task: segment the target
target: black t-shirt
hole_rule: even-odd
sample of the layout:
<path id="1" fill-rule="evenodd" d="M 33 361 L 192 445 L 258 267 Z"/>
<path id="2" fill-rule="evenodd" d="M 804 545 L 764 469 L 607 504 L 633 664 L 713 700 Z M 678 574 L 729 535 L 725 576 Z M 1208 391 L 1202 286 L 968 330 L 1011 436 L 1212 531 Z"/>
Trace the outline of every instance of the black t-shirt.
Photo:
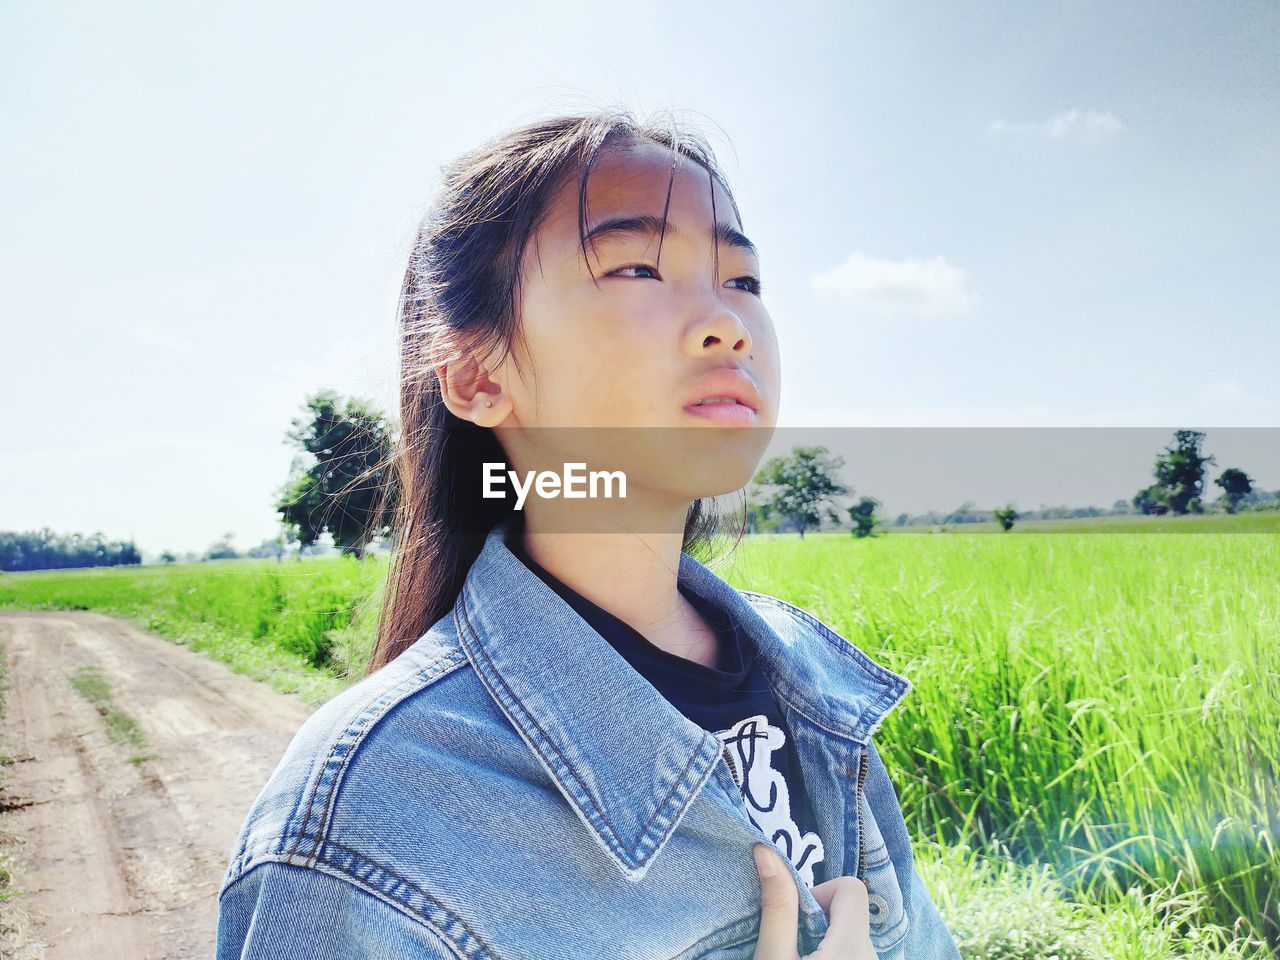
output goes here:
<path id="1" fill-rule="evenodd" d="M 753 823 L 787 855 L 809 886 L 821 881 L 821 868 L 815 880 L 815 867 L 825 856 L 788 728 L 747 634 L 720 608 L 680 586 L 681 594 L 696 608 L 720 639 L 715 669 L 660 649 L 628 624 L 581 595 L 540 566 L 523 549 L 520 523 L 515 523 L 506 546 L 605 639 L 682 714 L 714 734 L 730 747 L 748 813 Z"/>

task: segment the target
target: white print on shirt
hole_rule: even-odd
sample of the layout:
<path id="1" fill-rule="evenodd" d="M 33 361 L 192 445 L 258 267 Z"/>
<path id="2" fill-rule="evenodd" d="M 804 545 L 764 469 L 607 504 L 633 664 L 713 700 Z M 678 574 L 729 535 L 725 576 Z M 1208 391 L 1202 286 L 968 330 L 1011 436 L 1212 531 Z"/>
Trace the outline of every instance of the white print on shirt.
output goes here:
<path id="1" fill-rule="evenodd" d="M 781 728 L 770 724 L 766 715 L 760 714 L 740 720 L 733 727 L 714 734 L 733 751 L 749 816 L 755 826 L 787 855 L 809 888 L 814 885 L 813 866 L 824 858 L 823 843 L 816 832 L 802 833 L 791 813 L 790 793 L 784 775 L 772 765 L 772 755 L 784 745 L 787 736 Z"/>

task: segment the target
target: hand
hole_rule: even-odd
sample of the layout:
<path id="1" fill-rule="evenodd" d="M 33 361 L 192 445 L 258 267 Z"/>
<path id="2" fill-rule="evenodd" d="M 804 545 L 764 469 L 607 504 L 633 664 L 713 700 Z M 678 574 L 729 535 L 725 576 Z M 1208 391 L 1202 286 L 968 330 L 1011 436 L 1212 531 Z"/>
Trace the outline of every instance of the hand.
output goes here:
<path id="1" fill-rule="evenodd" d="M 869 898 L 865 883 L 854 876 L 840 876 L 815 885 L 811 891 L 828 917 L 828 930 L 817 949 L 806 957 L 821 960 L 879 960 L 870 937 Z M 753 960 L 799 960 L 796 948 L 798 928 L 798 889 L 789 872 L 776 851 L 767 844 L 757 843 L 753 848 L 761 889 L 762 906 L 759 935 Z"/>

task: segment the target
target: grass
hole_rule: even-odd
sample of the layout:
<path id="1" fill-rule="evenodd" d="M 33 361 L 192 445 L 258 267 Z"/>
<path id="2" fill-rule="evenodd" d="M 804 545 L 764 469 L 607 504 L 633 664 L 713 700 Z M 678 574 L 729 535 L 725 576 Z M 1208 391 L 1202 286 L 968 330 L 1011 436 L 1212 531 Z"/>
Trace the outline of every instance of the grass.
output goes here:
<path id="1" fill-rule="evenodd" d="M 754 585 L 808 609 L 881 662 L 912 679 L 915 689 L 877 733 L 913 835 L 984 848 L 1000 842 L 1017 864 L 1050 864 L 1076 898 L 1119 905 L 1133 886 L 1200 897 L 1202 918 L 1280 945 L 1280 592 L 1280 536 L 1245 535 L 983 536 L 888 537 L 856 542 L 847 537 L 780 537 L 745 543 L 721 575 L 741 586 Z"/>
<path id="2" fill-rule="evenodd" d="M 778 596 L 809 610 L 881 662 L 911 679 L 915 688 L 876 735 L 936 899 L 958 934 L 966 960 L 1134 958 L 1274 958 L 1280 937 L 1280 537 L 1246 516 L 1174 519 L 1182 532 L 1149 537 L 1095 521 L 1045 521 L 1082 526 L 1078 534 L 969 536 L 969 525 L 940 534 L 855 540 L 847 535 L 749 537 L 717 572 L 731 583 Z M 86 607 L 124 617 L 317 704 L 353 680 L 372 641 L 372 622 L 356 617 L 360 598 L 377 596 L 386 561 L 342 558 L 293 563 L 250 561 L 122 570 L 0 576 L 0 607 Z"/>
<path id="3" fill-rule="evenodd" d="M 0 608 L 92 610 L 113 615 L 224 663 L 283 692 L 297 694 L 307 703 L 318 706 L 343 688 L 369 650 L 370 633 L 356 622 L 360 599 L 377 592 L 385 575 L 385 559 L 317 558 L 306 562 L 232 561 L 125 568 L 103 568 L 0 575 Z"/>
<path id="4" fill-rule="evenodd" d="M 917 844 L 916 866 L 965 960 L 1223 960 L 1247 960 L 1269 956 L 1263 943 L 1240 936 L 1234 931 L 1199 919 L 1203 909 L 1196 895 L 1161 888 L 1146 891 L 1134 886 L 1109 905 L 1073 898 L 1048 865 L 1021 866 L 1008 857 L 1007 851 L 992 849 L 980 852 L 964 843 L 948 846 L 931 842 Z"/>
<path id="5" fill-rule="evenodd" d="M 117 744 L 138 749 L 146 747 L 146 738 L 136 718 L 115 706 L 108 682 L 95 667 L 82 667 L 70 678 L 72 686 L 95 707 L 106 723 L 109 738 Z M 138 763 L 151 758 L 150 754 L 138 753 L 129 757 L 130 762 Z"/>
<path id="6" fill-rule="evenodd" d="M 1014 535 L 1037 533 L 1095 534 L 1110 533 L 1195 533 L 1206 534 L 1229 533 L 1253 533 L 1280 534 L 1280 509 L 1246 511 L 1233 515 L 1222 513 L 1175 515 L 1121 515 L 1087 518 L 1019 520 L 1008 533 Z M 932 534 L 941 532 L 986 533 L 1002 534 L 1002 526 L 993 519 L 983 523 L 956 523 L 939 525 L 891 526 L 885 528 L 889 533 Z"/>

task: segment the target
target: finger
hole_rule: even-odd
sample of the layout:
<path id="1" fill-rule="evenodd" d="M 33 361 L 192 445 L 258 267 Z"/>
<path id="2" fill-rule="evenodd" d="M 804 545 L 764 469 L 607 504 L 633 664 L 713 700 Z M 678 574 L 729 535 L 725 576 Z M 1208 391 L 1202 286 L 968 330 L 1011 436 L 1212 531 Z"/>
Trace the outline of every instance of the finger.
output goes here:
<path id="1" fill-rule="evenodd" d="M 775 851 L 766 844 L 756 843 L 753 848 L 761 890 L 761 913 L 759 934 L 753 960 L 798 960 L 796 945 L 798 926 L 798 893 L 793 879 Z"/>
<path id="2" fill-rule="evenodd" d="M 855 877 L 844 876 L 823 884 L 823 896 L 819 900 L 829 917 L 828 930 L 819 946 L 819 952 L 824 956 L 838 957 L 844 960 L 878 960 L 870 937 L 869 898 L 865 884 Z"/>
<path id="3" fill-rule="evenodd" d="M 835 891 L 839 887 L 841 878 L 837 877 L 816 884 L 811 888 L 811 892 L 829 919 L 831 901 Z"/>

